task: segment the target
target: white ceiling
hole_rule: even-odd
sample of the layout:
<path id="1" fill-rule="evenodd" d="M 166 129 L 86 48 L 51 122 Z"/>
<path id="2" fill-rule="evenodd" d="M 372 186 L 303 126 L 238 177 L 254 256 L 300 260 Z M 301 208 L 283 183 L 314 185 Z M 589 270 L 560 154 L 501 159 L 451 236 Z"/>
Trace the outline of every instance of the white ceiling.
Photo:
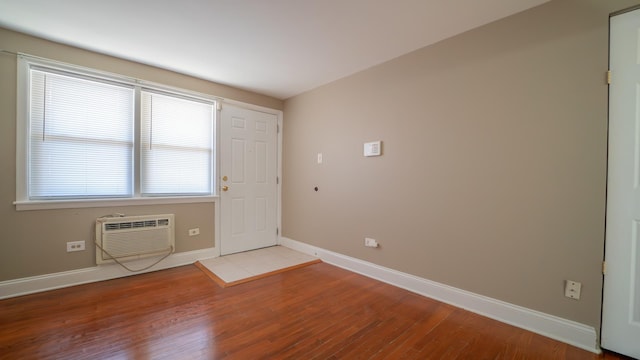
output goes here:
<path id="1" fill-rule="evenodd" d="M 55 41 L 159 67 L 283 99 L 290 97 L 460 33 L 541 4 L 550 0 L 206 0 L 0 0 L 0 26 Z"/>

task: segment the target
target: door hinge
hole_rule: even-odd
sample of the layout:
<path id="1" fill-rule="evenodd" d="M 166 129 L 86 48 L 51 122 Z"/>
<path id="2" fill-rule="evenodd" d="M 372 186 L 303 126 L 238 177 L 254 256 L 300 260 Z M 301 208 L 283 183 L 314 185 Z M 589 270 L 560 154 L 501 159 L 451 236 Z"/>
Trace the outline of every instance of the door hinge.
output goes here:
<path id="1" fill-rule="evenodd" d="M 279 228 L 276 228 L 276 235 L 279 235 Z"/>
<path id="2" fill-rule="evenodd" d="M 602 264 L 602 274 L 605 275 L 606 275 L 606 269 L 607 269 L 606 265 L 606 261 L 603 261 Z"/>
<path id="3" fill-rule="evenodd" d="M 279 124 L 275 125 L 277 126 L 277 133 L 280 133 L 280 129 Z"/>
<path id="4" fill-rule="evenodd" d="M 216 105 L 216 109 L 217 111 L 221 111 L 222 109 L 222 104 L 221 102 L 217 102 Z"/>
<path id="5" fill-rule="evenodd" d="M 610 85 L 611 83 L 611 70 L 608 70 L 606 74 L 607 84 Z"/>
<path id="6" fill-rule="evenodd" d="M 279 184 L 279 177 L 276 177 L 276 184 Z"/>

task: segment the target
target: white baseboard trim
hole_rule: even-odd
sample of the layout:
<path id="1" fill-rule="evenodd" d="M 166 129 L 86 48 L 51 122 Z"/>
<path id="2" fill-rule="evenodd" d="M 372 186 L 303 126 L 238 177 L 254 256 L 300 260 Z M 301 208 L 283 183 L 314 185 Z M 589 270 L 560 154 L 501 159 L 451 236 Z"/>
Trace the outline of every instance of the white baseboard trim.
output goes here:
<path id="1" fill-rule="evenodd" d="M 330 251 L 287 238 L 282 237 L 278 240 L 280 245 L 317 257 L 328 263 L 360 274 L 457 307 L 521 328 L 525 329 L 597 354 L 601 353 L 598 343 L 596 331 L 593 327 L 555 316 L 470 292 L 381 266 L 355 258 Z"/>
<path id="2" fill-rule="evenodd" d="M 116 264 L 109 264 L 88 268 L 30 277 L 0 282 L 0 299 L 2 299 L 82 284 L 112 279 L 155 271 L 190 264 L 198 260 L 217 256 L 215 247 L 187 252 L 175 253 L 165 259 L 155 266 L 147 270 L 134 273 L 128 271 Z M 135 269 L 147 266 L 154 261 L 154 258 L 149 258 L 128 262 L 127 265 Z"/>

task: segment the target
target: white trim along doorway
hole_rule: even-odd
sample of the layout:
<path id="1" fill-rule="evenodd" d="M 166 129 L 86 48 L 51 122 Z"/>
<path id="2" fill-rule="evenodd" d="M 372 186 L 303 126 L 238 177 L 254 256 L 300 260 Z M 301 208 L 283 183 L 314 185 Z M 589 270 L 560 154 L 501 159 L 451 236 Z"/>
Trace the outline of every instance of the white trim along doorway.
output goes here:
<path id="1" fill-rule="evenodd" d="M 640 9 L 613 15 L 610 20 L 610 69 L 611 79 L 609 89 L 609 140 L 607 194 L 605 262 L 601 339 L 601 347 L 636 358 L 640 358 L 640 151 Z"/>

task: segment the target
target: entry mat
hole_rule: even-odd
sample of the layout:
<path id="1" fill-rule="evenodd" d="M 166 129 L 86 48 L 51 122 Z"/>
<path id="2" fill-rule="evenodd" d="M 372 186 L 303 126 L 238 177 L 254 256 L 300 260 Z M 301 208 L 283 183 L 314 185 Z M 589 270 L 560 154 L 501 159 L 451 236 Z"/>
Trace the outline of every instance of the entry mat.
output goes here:
<path id="1" fill-rule="evenodd" d="M 321 262 L 319 258 L 298 252 L 282 246 L 274 246 L 260 249 L 212 258 L 204 259 L 196 262 L 195 265 L 203 271 L 213 280 L 222 287 L 227 287 L 247 282 L 283 272 Z"/>

